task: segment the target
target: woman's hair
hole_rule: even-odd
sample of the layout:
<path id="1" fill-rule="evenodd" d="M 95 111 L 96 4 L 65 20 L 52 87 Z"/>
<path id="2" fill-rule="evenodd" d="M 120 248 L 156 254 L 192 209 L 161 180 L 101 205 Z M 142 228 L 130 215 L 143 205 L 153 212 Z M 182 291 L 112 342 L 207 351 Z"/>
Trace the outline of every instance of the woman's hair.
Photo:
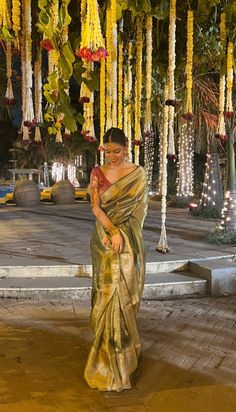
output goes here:
<path id="1" fill-rule="evenodd" d="M 104 135 L 103 140 L 103 142 L 104 144 L 109 143 L 115 143 L 124 146 L 128 145 L 127 144 L 127 139 L 122 129 L 115 127 L 111 127 L 113 128 L 108 129 Z"/>

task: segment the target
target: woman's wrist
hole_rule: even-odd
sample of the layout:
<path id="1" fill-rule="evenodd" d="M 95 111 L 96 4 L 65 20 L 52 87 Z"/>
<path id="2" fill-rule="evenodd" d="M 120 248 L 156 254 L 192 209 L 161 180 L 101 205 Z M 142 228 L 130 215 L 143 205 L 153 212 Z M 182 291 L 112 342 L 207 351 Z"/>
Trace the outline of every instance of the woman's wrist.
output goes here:
<path id="1" fill-rule="evenodd" d="M 113 236 L 119 234 L 120 234 L 120 233 L 119 229 L 115 226 L 112 226 L 112 227 L 108 229 L 111 236 Z"/>

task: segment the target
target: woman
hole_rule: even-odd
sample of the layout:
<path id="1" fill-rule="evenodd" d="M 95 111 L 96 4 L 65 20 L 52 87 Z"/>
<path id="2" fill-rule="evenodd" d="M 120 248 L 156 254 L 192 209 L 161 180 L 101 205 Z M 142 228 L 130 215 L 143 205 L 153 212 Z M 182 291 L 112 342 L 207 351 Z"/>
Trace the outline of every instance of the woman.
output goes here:
<path id="1" fill-rule="evenodd" d="M 143 168 L 126 161 L 126 138 L 122 130 L 118 128 L 111 128 L 104 134 L 104 145 L 106 164 L 101 167 L 97 166 L 92 170 L 90 183 L 91 191 L 91 207 L 96 219 L 96 223 L 91 242 L 91 248 L 93 267 L 93 279 L 91 324 L 95 337 L 86 365 L 84 377 L 90 387 L 99 389 L 100 391 L 121 390 L 131 388 L 131 376 L 135 371 L 140 360 L 141 352 L 141 345 L 136 322 L 136 318 L 143 290 L 145 269 L 144 247 L 142 237 L 142 228 L 147 209 L 147 180 Z"/>

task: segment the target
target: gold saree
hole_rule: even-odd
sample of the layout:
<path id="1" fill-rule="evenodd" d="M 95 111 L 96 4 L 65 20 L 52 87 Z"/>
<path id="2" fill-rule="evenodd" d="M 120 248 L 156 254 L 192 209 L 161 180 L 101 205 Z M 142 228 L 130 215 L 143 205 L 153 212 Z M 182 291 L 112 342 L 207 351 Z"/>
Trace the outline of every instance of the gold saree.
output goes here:
<path id="1" fill-rule="evenodd" d="M 139 166 L 126 176 L 120 179 L 101 194 L 101 206 L 109 218 L 120 230 L 124 239 L 124 247 L 120 254 L 115 252 L 112 248 L 104 246 L 102 241 L 106 233 L 101 223 L 97 220 L 91 241 L 91 248 L 93 268 L 92 308 L 91 315 L 91 326 L 95 336 L 87 361 L 84 374 L 84 378 L 90 387 L 99 389 L 101 391 L 120 390 L 131 388 L 130 380 L 138 365 L 141 354 L 141 344 L 137 327 L 136 318 L 143 290 L 145 270 L 145 256 L 142 235 L 142 228 L 147 210 L 147 180 L 143 168 Z"/>

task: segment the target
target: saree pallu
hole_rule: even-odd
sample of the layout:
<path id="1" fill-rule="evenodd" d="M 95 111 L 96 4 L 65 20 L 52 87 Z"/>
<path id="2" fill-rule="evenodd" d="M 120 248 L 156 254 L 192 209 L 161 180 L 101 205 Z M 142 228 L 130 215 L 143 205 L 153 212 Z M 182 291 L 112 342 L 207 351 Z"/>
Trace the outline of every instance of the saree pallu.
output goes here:
<path id="1" fill-rule="evenodd" d="M 93 266 L 92 304 L 91 319 L 91 326 L 95 336 L 87 361 L 84 374 L 84 378 L 90 387 L 99 389 L 100 391 L 121 390 L 131 388 L 131 376 L 135 371 L 139 363 L 141 355 L 141 344 L 137 327 L 136 318 L 139 307 L 144 285 L 145 265 L 145 256 L 142 235 L 142 228 L 147 210 L 147 181 L 145 173 L 142 167 L 139 166 L 125 177 L 120 179 L 101 194 L 101 207 L 110 219 L 120 230 L 124 240 L 124 246 L 121 253 L 117 253 L 110 247 L 103 246 L 102 240 L 107 233 L 100 222 L 96 220 L 96 224 L 91 241 L 91 250 Z"/>

